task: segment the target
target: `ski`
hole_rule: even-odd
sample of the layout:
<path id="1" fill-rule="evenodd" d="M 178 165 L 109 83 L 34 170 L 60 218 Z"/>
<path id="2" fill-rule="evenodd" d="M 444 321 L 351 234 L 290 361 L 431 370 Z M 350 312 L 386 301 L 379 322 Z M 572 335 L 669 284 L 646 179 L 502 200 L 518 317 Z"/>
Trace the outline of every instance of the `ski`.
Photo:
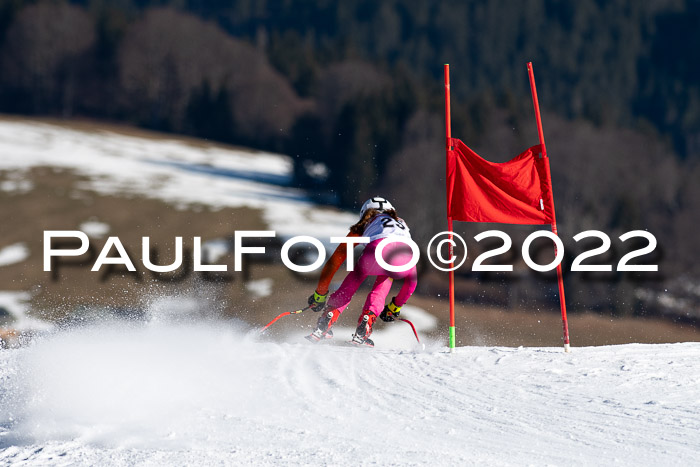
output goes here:
<path id="1" fill-rule="evenodd" d="M 332 330 L 328 330 L 327 332 L 320 334 L 316 333 L 316 331 L 315 331 L 308 335 L 303 337 L 308 341 L 313 343 L 317 343 L 324 340 L 330 339 L 334 336 Z"/>

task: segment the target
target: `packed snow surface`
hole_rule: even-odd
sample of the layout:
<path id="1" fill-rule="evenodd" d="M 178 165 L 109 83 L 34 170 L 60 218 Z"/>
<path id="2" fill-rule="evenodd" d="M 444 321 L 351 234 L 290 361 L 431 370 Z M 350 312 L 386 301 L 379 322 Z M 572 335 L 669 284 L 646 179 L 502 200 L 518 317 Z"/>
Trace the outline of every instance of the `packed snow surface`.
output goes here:
<path id="1" fill-rule="evenodd" d="M 461 347 L 452 355 L 443 347 L 428 345 L 428 351 L 397 350 L 390 345 L 373 349 L 306 343 L 299 334 L 282 343 L 265 340 L 230 323 L 201 321 L 197 324 L 159 322 L 103 324 L 53 332 L 25 348 L 0 351 L 0 464 L 81 465 L 369 465 L 696 465 L 700 455 L 700 343 L 576 348 L 568 355 L 559 348 L 511 348 Z M 405 339 L 414 339 L 407 326 Z"/>

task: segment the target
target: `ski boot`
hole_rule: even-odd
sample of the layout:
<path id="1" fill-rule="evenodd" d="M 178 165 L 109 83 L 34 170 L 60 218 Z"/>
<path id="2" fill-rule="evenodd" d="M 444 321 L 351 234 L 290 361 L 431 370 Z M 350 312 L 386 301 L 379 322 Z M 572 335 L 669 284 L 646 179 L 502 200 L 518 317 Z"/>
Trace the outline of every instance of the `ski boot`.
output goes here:
<path id="1" fill-rule="evenodd" d="M 306 339 L 312 342 L 317 342 L 324 339 L 329 339 L 333 337 L 333 333 L 331 327 L 335 324 L 341 312 L 335 308 L 334 310 L 322 313 L 317 322 L 317 329 L 313 331 L 310 335 L 306 336 Z"/>
<path id="2" fill-rule="evenodd" d="M 374 313 L 368 310 L 364 310 L 358 321 L 358 326 L 355 333 L 353 334 L 351 342 L 356 345 L 362 345 L 372 347 L 374 347 L 374 343 L 369 337 L 372 332 L 372 327 L 377 317 Z"/>

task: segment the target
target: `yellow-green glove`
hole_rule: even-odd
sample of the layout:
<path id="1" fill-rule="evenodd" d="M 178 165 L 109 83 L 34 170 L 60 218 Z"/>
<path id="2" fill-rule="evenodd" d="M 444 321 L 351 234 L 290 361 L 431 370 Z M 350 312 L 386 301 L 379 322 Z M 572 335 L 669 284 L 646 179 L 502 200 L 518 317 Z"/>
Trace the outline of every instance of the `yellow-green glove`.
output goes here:
<path id="1" fill-rule="evenodd" d="M 327 299 L 328 293 L 322 295 L 315 291 L 308 299 L 308 304 L 313 312 L 320 312 L 325 308 Z"/>

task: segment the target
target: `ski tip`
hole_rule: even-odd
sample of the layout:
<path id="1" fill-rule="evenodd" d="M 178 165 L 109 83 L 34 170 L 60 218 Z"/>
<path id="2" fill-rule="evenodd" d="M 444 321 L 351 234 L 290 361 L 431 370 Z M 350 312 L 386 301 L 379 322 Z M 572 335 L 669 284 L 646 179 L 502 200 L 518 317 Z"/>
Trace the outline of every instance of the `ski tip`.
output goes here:
<path id="1" fill-rule="evenodd" d="M 320 335 L 320 336 L 314 332 L 306 336 L 304 336 L 307 340 L 313 343 L 315 343 L 319 342 L 323 340 L 328 340 L 333 338 L 333 334 L 331 330 L 328 330 L 327 332 Z"/>
<path id="2" fill-rule="evenodd" d="M 316 343 L 320 341 L 317 337 L 312 334 L 308 335 L 303 337 L 308 341 L 312 343 Z"/>

